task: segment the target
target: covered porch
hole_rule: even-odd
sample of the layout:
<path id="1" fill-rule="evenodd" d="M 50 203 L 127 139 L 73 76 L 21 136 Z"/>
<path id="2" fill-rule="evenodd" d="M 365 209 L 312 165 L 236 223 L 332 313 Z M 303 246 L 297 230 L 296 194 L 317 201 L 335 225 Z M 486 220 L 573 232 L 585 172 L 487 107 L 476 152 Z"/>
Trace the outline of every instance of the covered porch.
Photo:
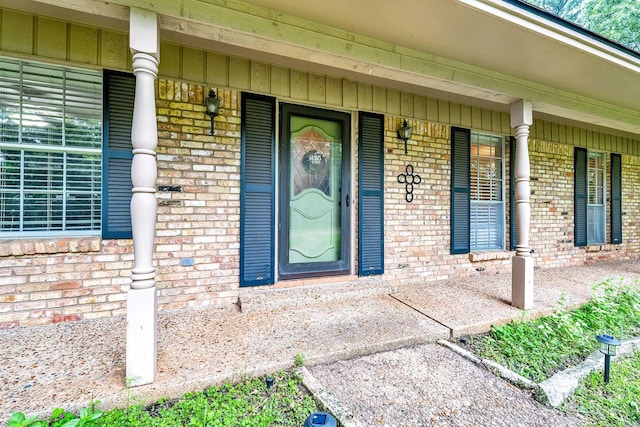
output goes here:
<path id="1" fill-rule="evenodd" d="M 356 296 L 347 285 L 331 284 L 310 288 L 282 290 L 274 297 L 282 304 L 276 311 L 274 305 L 262 305 L 260 299 L 245 298 L 242 310 L 212 308 L 194 311 L 162 312 L 158 318 L 158 372 L 155 383 L 127 390 L 123 379 L 125 367 L 125 320 L 121 317 L 4 331 L 0 331 L 0 337 L 10 351 L 6 353 L 4 381 L 0 385 L 0 392 L 6 397 L 0 410 L 0 419 L 5 419 L 16 409 L 28 413 L 50 413 L 54 405 L 76 410 L 94 399 L 100 400 L 102 408 L 127 405 L 133 399 L 137 403 L 149 403 L 163 397 L 172 397 L 247 375 L 262 375 L 291 367 L 296 354 L 303 353 L 309 365 L 345 359 L 489 330 L 490 326 L 522 318 L 523 312 L 510 305 L 510 274 L 487 276 L 425 283 L 417 281 L 399 289 L 391 289 L 382 283 L 372 284 L 367 295 Z M 548 314 L 560 307 L 559 302 L 564 297 L 568 309 L 589 301 L 593 286 L 607 279 L 637 287 L 640 277 L 640 263 L 633 261 L 611 263 L 597 263 L 576 267 L 536 270 L 535 308 L 525 313 L 527 318 Z"/>
<path id="2" fill-rule="evenodd" d="M 411 313 L 402 331 L 393 328 L 388 343 L 409 343 L 421 336 L 435 337 L 474 328 L 521 313 L 509 304 L 539 312 L 553 306 L 549 294 L 533 286 L 534 267 L 529 244 L 530 194 L 529 129 L 535 118 L 553 120 L 550 135 L 562 126 L 579 126 L 594 132 L 608 132 L 627 141 L 640 134 L 640 123 L 637 111 L 639 58 L 570 27 L 543 19 L 533 11 L 513 6 L 510 2 L 442 0 L 419 6 L 407 1 L 405 9 L 389 2 L 330 2 L 320 11 L 313 2 L 232 1 L 224 5 L 209 1 L 154 2 L 118 0 L 111 2 L 41 0 L 5 3 L 12 8 L 126 33 L 137 84 L 132 139 L 134 157 L 132 169 L 133 191 L 132 208 L 134 267 L 127 301 L 129 357 L 126 376 L 140 385 L 153 382 L 157 371 L 158 381 L 149 390 L 167 390 L 175 377 L 164 384 L 163 375 L 176 369 L 163 364 L 162 341 L 156 358 L 156 334 L 172 326 L 171 314 L 156 316 L 156 260 L 155 256 L 157 120 L 154 81 L 160 76 L 276 96 L 286 101 L 291 100 L 349 110 L 373 111 L 451 125 L 461 125 L 447 115 L 468 117 L 469 127 L 506 128 L 516 136 L 515 214 L 518 232 L 513 275 L 481 276 L 483 287 L 461 288 L 461 280 L 447 290 L 434 286 L 407 287 L 395 292 L 380 292 L 381 296 L 344 311 L 345 316 L 356 313 L 368 320 L 375 311 L 368 304 L 381 303 L 377 310 L 398 306 Z M 258 360 L 270 353 L 263 348 L 284 327 L 273 323 L 271 333 L 260 333 L 259 314 L 237 314 L 229 307 L 219 329 L 209 327 L 211 343 L 184 339 L 198 352 L 207 350 L 233 364 L 237 354 L 253 354 Z M 462 310 L 460 318 L 430 313 L 437 301 L 450 315 L 455 312 L 454 301 L 466 292 L 477 292 L 479 319 Z M 326 357 L 313 352 L 315 340 L 336 334 L 314 328 L 335 326 L 312 322 L 308 330 L 316 332 L 300 344 L 311 359 Z M 248 347 L 235 352 L 211 346 L 228 338 L 230 331 Z M 280 323 L 303 317 L 305 312 L 283 311 Z M 123 320 L 113 320 L 115 333 L 124 333 Z M 332 354 L 348 354 L 349 348 L 333 348 Z M 393 319 L 379 325 L 382 329 L 399 319 Z M 295 332 L 281 339 L 297 340 Z M 124 336 L 116 336 L 112 342 L 124 342 Z M 205 316 L 201 311 L 183 318 Z M 196 361 L 179 366 L 202 366 Z M 358 341 L 348 336 L 338 342 Z M 320 82 L 311 90 L 308 81 Z M 339 100 L 329 98 L 339 92 Z M 297 347 L 288 342 L 283 348 Z M 360 19 L 352 19 L 356 10 Z M 409 335 L 399 339 L 397 333 Z"/>

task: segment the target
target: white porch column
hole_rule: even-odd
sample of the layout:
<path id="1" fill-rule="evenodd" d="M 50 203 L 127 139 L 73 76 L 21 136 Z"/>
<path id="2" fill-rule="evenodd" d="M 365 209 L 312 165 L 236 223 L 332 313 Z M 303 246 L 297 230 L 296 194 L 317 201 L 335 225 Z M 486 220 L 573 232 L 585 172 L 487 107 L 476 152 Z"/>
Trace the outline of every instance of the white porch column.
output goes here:
<path id="1" fill-rule="evenodd" d="M 131 138 L 134 155 L 131 168 L 132 186 L 131 214 L 134 252 L 134 262 L 131 287 L 127 297 L 126 377 L 130 387 L 152 383 L 155 377 L 156 367 L 156 300 L 155 269 L 153 265 L 154 245 L 157 207 L 155 195 L 157 172 L 156 158 L 157 136 L 154 83 L 158 73 L 159 57 L 159 37 L 157 15 L 152 12 L 131 8 L 130 13 L 130 45 L 133 61 L 133 71 L 136 78 L 136 85 Z"/>
<path id="2" fill-rule="evenodd" d="M 515 129 L 516 143 L 515 165 L 511 165 L 515 168 L 515 201 L 516 205 L 515 214 L 517 233 L 516 255 L 512 259 L 512 305 L 522 309 L 533 309 L 533 286 L 534 262 L 529 244 L 531 210 L 530 205 L 530 165 L 528 147 L 529 128 L 532 123 L 532 104 L 524 99 L 511 104 L 510 110 L 511 120 L 511 127 Z"/>

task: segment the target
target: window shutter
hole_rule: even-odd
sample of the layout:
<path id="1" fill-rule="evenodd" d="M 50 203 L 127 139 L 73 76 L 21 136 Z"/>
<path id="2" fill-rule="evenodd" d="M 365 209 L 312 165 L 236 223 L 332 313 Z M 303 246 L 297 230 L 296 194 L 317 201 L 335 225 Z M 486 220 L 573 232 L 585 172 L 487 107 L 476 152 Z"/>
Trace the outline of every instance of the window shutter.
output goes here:
<path id="1" fill-rule="evenodd" d="M 588 154 L 585 148 L 576 147 L 574 151 L 574 246 L 587 246 L 587 219 L 588 183 L 587 170 Z"/>
<path id="2" fill-rule="evenodd" d="M 612 153 L 611 156 L 611 243 L 616 244 L 622 243 L 622 212 L 621 208 L 622 196 L 622 181 L 621 172 L 622 165 L 621 158 L 621 154 Z"/>
<path id="3" fill-rule="evenodd" d="M 104 132 L 103 155 L 103 194 L 102 217 L 102 236 L 107 239 L 122 238 L 132 238 L 132 233 L 130 210 L 130 204 L 132 193 L 131 170 L 132 155 L 131 133 L 135 92 L 135 75 L 109 71 L 104 72 Z"/>
<path id="4" fill-rule="evenodd" d="M 510 215 L 510 250 L 515 250 L 517 243 L 517 234 L 516 211 L 515 182 L 516 142 L 516 138 L 512 136 L 509 142 L 509 156 L 510 178 L 509 185 L 510 189 L 509 193 L 510 197 L 510 205 L 509 209 Z"/>
<path id="5" fill-rule="evenodd" d="M 242 113 L 241 148 L 242 152 L 241 185 L 240 250 L 240 287 L 274 284 L 274 242 L 275 188 L 275 98 L 242 93 Z"/>
<path id="6" fill-rule="evenodd" d="M 359 275 L 364 276 L 384 273 L 384 120 L 384 116 L 376 114 L 361 112 L 359 116 L 359 164 L 358 168 L 359 174 L 358 180 L 359 198 L 358 202 L 359 214 L 359 223 L 358 227 L 359 239 L 359 259 L 358 263 Z"/>
<path id="7" fill-rule="evenodd" d="M 451 178 L 451 254 L 458 254 L 469 253 L 470 249 L 470 130 L 461 128 L 451 127 L 451 134 L 452 155 Z"/>

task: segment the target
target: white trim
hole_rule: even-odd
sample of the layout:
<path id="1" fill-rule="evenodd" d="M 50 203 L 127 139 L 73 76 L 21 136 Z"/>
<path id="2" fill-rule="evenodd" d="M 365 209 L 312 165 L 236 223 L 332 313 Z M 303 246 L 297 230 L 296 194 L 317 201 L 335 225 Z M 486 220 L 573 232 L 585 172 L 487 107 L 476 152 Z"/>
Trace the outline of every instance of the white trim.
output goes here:
<path id="1" fill-rule="evenodd" d="M 471 196 L 474 190 L 470 188 L 470 203 L 479 202 L 482 204 L 490 204 L 501 205 L 502 209 L 502 227 L 501 231 L 502 237 L 501 248 L 474 248 L 471 239 L 471 219 L 470 222 L 470 252 L 496 251 L 505 250 L 506 248 L 506 237 L 507 233 L 506 216 L 506 161 L 507 161 L 505 149 L 506 145 L 505 140 L 505 136 L 496 133 L 477 131 L 470 129 L 470 150 L 474 142 L 473 135 L 490 137 L 492 139 L 498 139 L 501 144 L 501 159 L 502 163 L 501 174 L 501 200 L 498 201 L 494 200 L 474 200 Z M 470 169 L 473 162 L 473 158 L 470 158 Z"/>
<path id="2" fill-rule="evenodd" d="M 602 221 L 599 225 L 602 229 L 602 233 L 603 237 L 602 241 L 589 241 L 589 229 L 587 228 L 587 245 L 601 245 L 609 243 L 607 235 L 607 226 L 608 222 L 607 217 L 607 188 L 609 184 L 607 177 L 607 165 L 608 159 L 606 151 L 598 150 L 593 150 L 587 149 L 587 207 L 587 226 L 589 222 L 589 206 L 596 207 L 602 207 Z M 602 195 L 603 204 L 589 204 L 589 190 L 591 187 L 589 178 L 588 178 L 590 170 L 589 163 L 589 158 L 591 153 L 600 155 L 603 163 L 602 172 L 604 181 L 601 185 L 603 194 Z"/>
<path id="3" fill-rule="evenodd" d="M 624 52 L 595 39 L 586 36 L 567 27 L 546 19 L 512 4 L 499 0 L 459 0 L 460 2 L 494 16 L 568 45 L 600 58 L 636 72 L 640 73 L 640 60 Z"/>

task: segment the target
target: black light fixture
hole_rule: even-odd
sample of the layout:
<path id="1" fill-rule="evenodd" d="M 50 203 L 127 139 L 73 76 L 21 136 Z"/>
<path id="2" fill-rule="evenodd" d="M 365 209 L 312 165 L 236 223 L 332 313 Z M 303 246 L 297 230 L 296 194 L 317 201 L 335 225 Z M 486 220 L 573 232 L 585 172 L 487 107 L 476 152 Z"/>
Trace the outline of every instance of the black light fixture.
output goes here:
<path id="1" fill-rule="evenodd" d="M 271 388 L 274 385 L 275 379 L 274 377 L 269 377 L 269 376 L 265 378 L 265 381 L 267 389 Z"/>
<path id="2" fill-rule="evenodd" d="M 408 123 L 406 119 L 405 118 L 402 125 L 397 131 L 398 138 L 404 141 L 405 155 L 408 153 L 407 150 L 407 140 L 411 138 L 412 132 L 412 128 Z"/>
<path id="3" fill-rule="evenodd" d="M 306 418 L 305 423 L 304 421 L 303 427 L 321 427 L 319 426 L 328 427 L 336 427 L 337 425 L 336 419 L 330 414 L 326 412 L 314 412 Z"/>
<path id="4" fill-rule="evenodd" d="M 604 379 L 605 383 L 609 383 L 610 375 L 610 357 L 616 355 L 616 348 L 621 345 L 621 342 L 611 335 L 603 334 L 596 336 L 596 340 L 600 343 L 600 352 L 605 355 L 605 362 Z"/>
<path id="5" fill-rule="evenodd" d="M 220 102 L 220 99 L 216 95 L 215 90 L 211 89 L 208 96 L 205 100 L 206 104 L 206 114 L 210 116 L 211 122 L 211 131 L 210 135 L 214 135 L 214 117 L 218 115 L 218 111 Z"/>

